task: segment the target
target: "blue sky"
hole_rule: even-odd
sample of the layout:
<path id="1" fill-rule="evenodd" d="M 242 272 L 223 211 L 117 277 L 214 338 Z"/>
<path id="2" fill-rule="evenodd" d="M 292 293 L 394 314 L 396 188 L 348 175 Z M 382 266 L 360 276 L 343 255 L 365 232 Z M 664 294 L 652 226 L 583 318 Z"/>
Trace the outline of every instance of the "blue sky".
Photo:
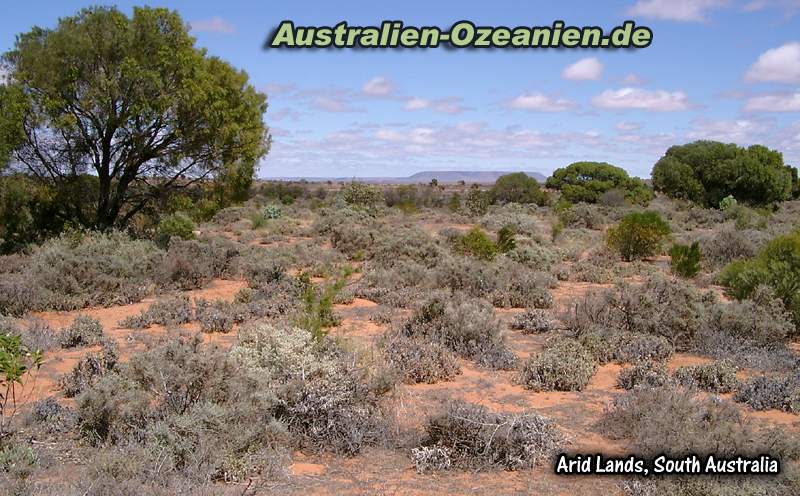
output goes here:
<path id="1" fill-rule="evenodd" d="M 546 173 L 577 160 L 608 161 L 644 178 L 668 146 L 703 138 L 743 144 L 762 143 L 782 151 L 788 164 L 800 165 L 800 0 L 770 0 L 460 1 L 213 1 L 115 2 L 126 13 L 135 5 L 165 6 L 178 11 L 191 26 L 198 44 L 249 73 L 253 85 L 267 93 L 269 105 L 265 118 L 273 133 L 273 149 L 261 164 L 260 177 L 301 176 L 403 176 L 422 170 L 528 170 Z M 629 18 L 654 30 L 652 46 L 638 50 L 446 50 L 265 50 L 261 48 L 271 30 L 285 18 L 301 25 L 333 25 L 343 20 L 351 24 L 379 25 L 382 20 L 402 20 L 408 25 L 438 25 L 445 28 L 462 18 L 484 25 L 548 25 L 558 18 L 574 25 L 600 25 L 608 30 Z M 11 48 L 16 34 L 36 25 L 51 27 L 62 17 L 98 2 L 29 0 L 5 7 L 0 23 L 0 49 Z"/>

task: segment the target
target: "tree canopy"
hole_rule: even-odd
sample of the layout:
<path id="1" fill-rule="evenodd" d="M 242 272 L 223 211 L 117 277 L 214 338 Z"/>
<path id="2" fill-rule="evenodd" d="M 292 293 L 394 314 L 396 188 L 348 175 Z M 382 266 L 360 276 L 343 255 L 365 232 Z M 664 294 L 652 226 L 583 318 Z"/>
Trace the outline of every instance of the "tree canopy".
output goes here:
<path id="1" fill-rule="evenodd" d="M 513 202 L 523 204 L 534 203 L 541 206 L 547 204 L 549 199 L 547 193 L 541 189 L 537 180 L 522 172 L 516 172 L 499 177 L 489 192 L 491 197 L 492 202 L 509 203 Z"/>
<path id="2" fill-rule="evenodd" d="M 19 143 L 13 142 L 12 164 L 59 188 L 96 183 L 96 193 L 71 195 L 68 200 L 73 203 L 70 213 L 79 224 L 100 229 L 124 223 L 155 198 L 172 189 L 185 187 L 206 177 L 221 181 L 230 195 L 248 189 L 257 163 L 269 150 L 270 137 L 263 120 L 267 98 L 249 85 L 247 74 L 197 48 L 179 14 L 162 8 L 134 8 L 131 18 L 111 7 L 94 7 L 60 20 L 54 30 L 36 27 L 18 36 L 14 48 L 2 56 L 10 74 L 8 86 L 0 93 L 0 108 L 18 109 L 16 125 L 0 121 L 3 136 L 21 131 Z M 94 203 L 88 213 L 85 203 L 90 200 Z M 97 181 L 77 180 L 90 175 Z"/>
<path id="3" fill-rule="evenodd" d="M 652 172 L 653 186 L 673 198 L 684 198 L 709 207 L 717 207 L 722 199 L 730 195 L 738 201 L 754 205 L 764 205 L 788 199 L 792 192 L 792 169 L 784 165 L 782 153 L 760 145 L 753 145 L 746 148 L 714 141 L 698 141 L 688 144 L 670 147 L 665 154 L 655 165 Z"/>
<path id="4" fill-rule="evenodd" d="M 547 187 L 561 191 L 562 197 L 571 202 L 597 203 L 605 193 L 614 190 L 620 191 L 628 201 L 638 204 L 647 204 L 652 198 L 652 193 L 645 183 L 639 178 L 629 176 L 625 170 L 604 162 L 581 161 L 573 163 L 565 168 L 556 169 L 546 183 Z"/>

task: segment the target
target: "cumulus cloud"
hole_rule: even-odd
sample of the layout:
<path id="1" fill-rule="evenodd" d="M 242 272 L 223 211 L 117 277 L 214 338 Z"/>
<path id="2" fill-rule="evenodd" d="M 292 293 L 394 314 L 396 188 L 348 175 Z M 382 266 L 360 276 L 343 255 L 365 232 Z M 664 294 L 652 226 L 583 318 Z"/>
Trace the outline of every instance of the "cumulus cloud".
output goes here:
<path id="1" fill-rule="evenodd" d="M 616 90 L 607 90 L 596 96 L 592 100 L 593 105 L 600 108 L 623 110 L 629 109 L 662 112 L 667 112 L 687 110 L 690 106 L 687 95 L 681 91 L 672 92 L 661 90 L 648 90 L 637 88 L 626 87 Z"/>
<path id="2" fill-rule="evenodd" d="M 706 20 L 706 13 L 710 10 L 726 6 L 729 2 L 726 0 L 639 0 L 626 11 L 628 15 L 667 20 L 695 22 L 702 22 Z"/>
<path id="3" fill-rule="evenodd" d="M 756 62 L 750 67 L 744 78 L 749 82 L 768 82 L 791 83 L 800 83 L 800 42 L 790 42 L 779 47 L 770 49 L 760 55 Z"/>
<path id="4" fill-rule="evenodd" d="M 575 102 L 565 98 L 557 97 L 553 97 L 537 92 L 521 94 L 505 104 L 510 108 L 530 111 L 555 112 L 570 110 L 576 106 Z"/>
<path id="5" fill-rule="evenodd" d="M 434 112 L 452 115 L 460 114 L 471 109 L 463 105 L 461 97 L 449 97 L 438 99 L 428 99 L 413 97 L 406 100 L 403 108 L 410 111 L 421 110 L 430 110 Z"/>
<path id="6" fill-rule="evenodd" d="M 215 33 L 230 34 L 236 32 L 236 28 L 230 23 L 219 17 L 213 17 L 209 19 L 197 20 L 189 22 L 192 31 L 197 32 Z"/>
<path id="7" fill-rule="evenodd" d="M 562 72 L 562 79 L 581 81 L 590 80 L 598 80 L 602 77 L 603 69 L 603 65 L 597 58 L 589 57 L 580 60 L 566 67 Z"/>
<path id="8" fill-rule="evenodd" d="M 364 84 L 362 88 L 362 92 L 365 96 L 384 98 L 393 96 L 396 88 L 393 82 L 387 78 L 382 76 L 378 76 L 371 79 Z"/>
<path id="9" fill-rule="evenodd" d="M 752 97 L 747 100 L 744 106 L 744 111 L 755 112 L 800 112 L 800 90 L 793 93 L 778 93 L 761 95 Z"/>
<path id="10" fill-rule="evenodd" d="M 687 133 L 687 137 L 691 139 L 706 139 L 743 144 L 751 143 L 764 137 L 770 130 L 772 126 L 769 122 L 746 119 L 728 120 L 695 119 L 690 124 L 690 129 Z"/>

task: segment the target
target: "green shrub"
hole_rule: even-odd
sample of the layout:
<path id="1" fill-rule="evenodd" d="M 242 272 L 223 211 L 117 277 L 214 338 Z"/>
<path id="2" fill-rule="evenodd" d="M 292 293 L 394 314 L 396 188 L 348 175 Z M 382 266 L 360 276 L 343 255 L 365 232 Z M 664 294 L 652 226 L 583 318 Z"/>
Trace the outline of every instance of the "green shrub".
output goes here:
<path id="1" fill-rule="evenodd" d="M 156 239 L 157 243 L 162 247 L 166 247 L 172 237 L 177 237 L 186 240 L 195 238 L 194 231 L 196 227 L 193 221 L 187 216 L 182 213 L 179 212 L 162 217 L 157 228 Z"/>
<path id="2" fill-rule="evenodd" d="M 615 226 L 609 229 L 607 235 L 607 242 L 608 246 L 618 252 L 626 262 L 655 255 L 661 250 L 662 244 L 671 231 L 669 226 L 657 212 L 636 212 L 627 215 Z"/>
<path id="3" fill-rule="evenodd" d="M 636 204 L 646 204 L 653 198 L 653 193 L 641 179 L 629 177 L 625 170 L 607 163 L 599 162 L 576 162 L 564 168 L 556 169 L 546 183 L 547 187 L 561 191 L 563 198 L 571 202 L 597 203 L 605 193 L 616 190 L 622 192 L 627 200 Z"/>
<path id="4" fill-rule="evenodd" d="M 737 200 L 731 195 L 729 195 L 719 201 L 719 209 L 723 211 L 727 211 L 735 208 L 738 204 Z"/>
<path id="5" fill-rule="evenodd" d="M 426 438 L 421 446 L 411 453 L 419 472 L 435 469 L 454 467 L 466 469 L 479 469 L 495 466 L 511 471 L 533 467 L 556 454 L 566 440 L 552 420 L 534 413 L 512 414 L 491 412 L 484 407 L 461 401 L 454 401 L 447 404 L 444 412 L 429 419 L 426 428 Z M 431 450 L 438 450 L 437 456 L 431 457 Z"/>
<path id="6" fill-rule="evenodd" d="M 711 208 L 719 207 L 726 197 L 732 196 L 741 202 L 757 205 L 764 205 L 788 199 L 791 193 L 792 179 L 789 169 L 784 165 L 781 153 L 757 144 L 743 149 L 735 144 L 727 144 L 711 141 L 698 141 L 684 145 L 670 147 L 665 154 L 655 165 L 651 174 L 654 188 L 673 198 L 685 198 Z"/>
<path id="7" fill-rule="evenodd" d="M 509 225 L 505 225 L 498 231 L 496 244 L 497 250 L 501 253 L 508 253 L 516 248 L 516 244 L 515 237 L 516 231 L 514 227 Z"/>
<path id="8" fill-rule="evenodd" d="M 264 216 L 268 219 L 279 219 L 282 215 L 282 209 L 277 205 L 271 204 L 263 207 L 263 212 Z"/>
<path id="9" fill-rule="evenodd" d="M 754 294 L 758 286 L 763 285 L 769 286 L 783 302 L 786 308 L 792 315 L 792 319 L 796 326 L 800 326 L 800 230 L 793 233 L 777 237 L 768 243 L 754 258 L 732 262 L 724 268 L 718 277 L 718 281 L 725 286 L 728 295 L 740 300 L 747 298 Z"/>
<path id="10" fill-rule="evenodd" d="M 701 253 L 700 251 L 699 242 L 695 241 L 690 245 L 675 244 L 670 248 L 669 253 L 671 260 L 671 268 L 673 273 L 685 278 L 689 278 L 693 277 L 699 272 L 700 268 Z"/>
<path id="11" fill-rule="evenodd" d="M 458 237 L 455 241 L 455 247 L 458 252 L 476 257 L 485 260 L 492 260 L 496 255 L 499 247 L 494 243 L 480 227 L 475 226 L 465 234 Z"/>
<path id="12" fill-rule="evenodd" d="M 360 182 L 352 181 L 344 186 L 341 191 L 341 197 L 347 204 L 362 207 L 372 207 L 383 200 L 383 195 L 380 189 L 376 186 Z"/>
<path id="13" fill-rule="evenodd" d="M 588 384 L 596 369 L 596 364 L 593 357 L 583 345 L 573 339 L 561 339 L 547 347 L 544 351 L 531 357 L 524 363 L 518 380 L 524 387 L 537 391 L 580 391 Z"/>
<path id="14" fill-rule="evenodd" d="M 496 181 L 493 187 L 490 189 L 489 194 L 492 203 L 514 203 L 527 204 L 532 203 L 541 206 L 545 205 L 550 201 L 547 192 L 541 190 L 537 180 L 528 176 L 522 172 L 518 172 L 501 176 Z"/>
<path id="15" fill-rule="evenodd" d="M 43 356 L 40 351 L 28 349 L 22 342 L 20 336 L 12 334 L 0 333 L 0 436 L 5 437 L 8 433 L 11 422 L 18 409 L 22 406 L 26 393 L 25 388 L 29 386 L 28 381 L 34 372 L 38 371 L 43 361 Z"/>

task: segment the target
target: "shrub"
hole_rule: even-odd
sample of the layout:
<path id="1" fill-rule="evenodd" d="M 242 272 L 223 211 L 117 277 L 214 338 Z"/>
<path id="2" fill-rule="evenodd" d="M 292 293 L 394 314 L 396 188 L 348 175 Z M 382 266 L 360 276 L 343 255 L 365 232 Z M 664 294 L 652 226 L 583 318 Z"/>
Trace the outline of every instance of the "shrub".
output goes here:
<path id="1" fill-rule="evenodd" d="M 778 457 L 779 450 L 770 433 L 756 430 L 750 422 L 746 420 L 733 403 L 703 396 L 690 389 L 670 387 L 655 388 L 636 388 L 616 397 L 598 425 L 604 434 L 613 439 L 630 440 L 631 448 L 642 456 L 650 457 L 662 454 L 677 457 L 693 454 L 701 457 L 710 454 L 719 457 L 748 456 L 753 457 L 768 452 Z"/>
<path id="2" fill-rule="evenodd" d="M 716 305 L 712 308 L 710 321 L 710 330 L 720 332 L 740 340 L 751 342 L 760 346 L 768 346 L 783 342 L 795 333 L 795 327 L 791 320 L 791 316 L 785 309 L 780 299 L 776 297 L 774 292 L 769 286 L 758 286 L 749 299 Z"/>
<path id="3" fill-rule="evenodd" d="M 537 271 L 549 271 L 557 259 L 557 255 L 549 249 L 539 244 L 531 244 L 529 245 L 518 245 L 504 256 L 530 269 Z"/>
<path id="4" fill-rule="evenodd" d="M 133 329 L 142 329 L 150 326 L 156 324 L 167 326 L 173 326 L 183 324 L 191 321 L 193 316 L 192 306 L 191 302 L 187 296 L 177 296 L 175 297 L 160 299 L 152 303 L 148 308 L 144 310 L 138 315 L 128 317 L 119 323 L 120 326 Z"/>
<path id="5" fill-rule="evenodd" d="M 728 195 L 719 202 L 719 209 L 722 211 L 726 211 L 734 208 L 739 204 L 736 200 L 732 195 Z"/>
<path id="6" fill-rule="evenodd" d="M 522 172 L 518 172 L 501 176 L 496 181 L 494 185 L 489 192 L 492 203 L 516 203 L 525 204 L 532 203 L 542 206 L 547 204 L 549 200 L 548 194 L 540 188 L 537 180 L 528 176 Z"/>
<path id="7" fill-rule="evenodd" d="M 505 225 L 498 231 L 496 244 L 497 250 L 501 253 L 508 253 L 516 248 L 515 234 L 516 234 L 514 227 L 509 225 Z"/>
<path id="8" fill-rule="evenodd" d="M 694 277 L 700 271 L 700 264 L 701 254 L 698 242 L 695 241 L 690 245 L 675 244 L 670 248 L 669 253 L 672 272 L 677 275 L 686 278 Z"/>
<path id="9" fill-rule="evenodd" d="M 354 455 L 367 446 L 376 444 L 385 434 L 385 418 L 378 404 L 379 395 L 370 385 L 368 376 L 352 354 L 346 352 L 328 339 L 316 340 L 308 331 L 297 328 L 277 328 L 263 324 L 244 328 L 239 334 L 240 341 L 231 352 L 232 359 L 250 373 L 269 384 L 277 401 L 275 413 L 277 419 L 284 423 L 295 437 L 295 444 L 300 448 Z"/>
<path id="10" fill-rule="evenodd" d="M 626 390 L 630 390 L 637 387 L 652 388 L 662 387 L 670 383 L 671 379 L 665 366 L 661 362 L 647 361 L 641 361 L 636 363 L 631 367 L 626 368 L 621 371 L 618 377 L 617 386 Z"/>
<path id="11" fill-rule="evenodd" d="M 100 322 L 96 319 L 87 315 L 77 315 L 74 319 L 70 326 L 62 331 L 60 335 L 60 345 L 64 348 L 70 348 L 84 346 L 89 346 L 98 343 L 104 337 L 103 327 Z"/>
<path id="12" fill-rule="evenodd" d="M 26 386 L 34 371 L 38 371 L 43 361 L 42 352 L 28 349 L 22 342 L 18 335 L 1 333 L 0 338 L 0 436 L 5 437 L 8 433 L 10 425 L 15 415 L 24 402 Z"/>
<path id="13" fill-rule="evenodd" d="M 500 333 L 499 324 L 494 315 L 493 308 L 484 301 L 455 296 L 446 302 L 439 298 L 432 298 L 426 302 L 400 327 L 399 332 L 407 336 L 423 338 L 440 343 L 463 358 L 474 360 L 483 365 L 500 369 L 511 369 L 516 363 L 516 357 L 506 346 Z"/>
<path id="14" fill-rule="evenodd" d="M 553 329 L 553 324 L 542 310 L 538 309 L 532 309 L 516 315 L 511 323 L 511 328 L 517 330 L 522 330 L 524 334 L 538 334 L 548 332 Z"/>
<path id="15" fill-rule="evenodd" d="M 108 372 L 114 369 L 118 361 L 118 350 L 116 344 L 112 341 L 103 341 L 101 353 L 91 353 L 84 356 L 75 365 L 72 370 L 59 378 L 59 387 L 63 390 L 65 397 L 70 398 L 74 397 L 86 390 L 93 385 Z"/>
<path id="16" fill-rule="evenodd" d="M 262 211 L 265 218 L 268 219 L 279 219 L 282 215 L 282 211 L 280 206 L 271 204 L 264 207 Z"/>
<path id="17" fill-rule="evenodd" d="M 196 318 L 200 324 L 200 330 L 203 332 L 214 333 L 212 332 L 227 333 L 233 329 L 234 324 L 243 322 L 246 318 L 244 313 L 244 308 L 234 303 L 223 300 L 217 300 L 209 301 L 201 298 L 195 299 L 196 311 L 195 309 Z"/>
<path id="18" fill-rule="evenodd" d="M 89 306 L 126 304 L 137 301 L 147 295 L 159 252 L 152 242 L 140 240 L 132 240 L 120 232 L 83 234 L 74 232 L 49 240 L 34 250 L 20 274 L 11 277 L 3 276 L 0 280 L 0 314 L 21 315 L 30 310 L 74 310 Z"/>
<path id="19" fill-rule="evenodd" d="M 759 285 L 765 285 L 771 287 L 783 302 L 787 310 L 792 314 L 792 318 L 796 326 L 800 324 L 800 230 L 794 233 L 774 238 L 753 258 L 746 260 L 735 261 L 726 266 L 718 277 L 720 283 L 726 287 L 727 294 L 740 300 L 748 297 L 753 294 Z"/>
<path id="20" fill-rule="evenodd" d="M 759 145 L 742 148 L 734 144 L 727 144 L 711 141 L 697 141 L 685 145 L 669 147 L 665 155 L 653 166 L 652 175 L 654 188 L 673 198 L 685 198 L 712 208 L 717 207 L 724 198 L 731 196 L 746 203 L 761 205 L 789 199 L 792 183 L 790 170 L 784 165 L 781 153 Z"/>
<path id="21" fill-rule="evenodd" d="M 25 327 L 17 331 L 15 326 L 8 328 L 2 324 L 4 319 L 0 316 L 0 333 L 11 333 L 20 335 L 23 343 L 28 349 L 44 351 L 50 350 L 60 345 L 61 332 L 53 329 L 49 325 L 45 320 L 38 318 L 31 318 L 27 320 Z"/>
<path id="22" fill-rule="evenodd" d="M 565 226 L 573 228 L 601 229 L 605 223 L 606 219 L 598 210 L 596 206 L 584 203 L 579 203 L 563 209 L 559 213 L 559 220 Z"/>
<path id="23" fill-rule="evenodd" d="M 671 231 L 669 225 L 655 212 L 637 212 L 626 215 L 616 226 L 609 229 L 607 235 L 608 246 L 617 251 L 626 262 L 655 255 L 660 251 L 662 243 Z"/>
<path id="24" fill-rule="evenodd" d="M 374 206 L 379 202 L 383 201 L 383 195 L 378 187 L 364 183 L 354 181 L 345 185 L 341 191 L 341 198 L 349 205 L 364 207 L 369 207 Z"/>
<path id="25" fill-rule="evenodd" d="M 486 214 L 491 203 L 491 199 L 490 194 L 480 189 L 480 188 L 477 184 L 473 184 L 466 195 L 465 200 L 465 207 L 468 214 L 473 217 L 478 217 Z"/>
<path id="26" fill-rule="evenodd" d="M 157 243 L 162 247 L 166 247 L 172 237 L 177 237 L 186 240 L 195 238 L 194 231 L 196 227 L 193 221 L 187 216 L 182 213 L 179 212 L 162 217 L 157 228 L 156 239 Z"/>
<path id="27" fill-rule="evenodd" d="M 571 202 L 597 203 L 604 193 L 614 190 L 622 191 L 628 201 L 638 204 L 647 204 L 654 195 L 641 179 L 629 177 L 625 170 L 607 163 L 597 162 L 576 162 L 564 168 L 556 169 L 546 183 L 547 187 L 561 191 L 562 197 Z"/>
<path id="28" fill-rule="evenodd" d="M 450 350 L 440 343 L 421 338 L 417 338 L 400 335 L 390 335 L 385 337 L 381 347 L 388 364 L 399 372 L 403 381 L 408 384 L 425 383 L 432 384 L 437 382 L 450 380 L 461 372 L 457 360 Z"/>
<path id="29" fill-rule="evenodd" d="M 778 377 L 758 376 L 741 383 L 734 396 L 735 401 L 746 403 L 755 410 L 777 409 L 800 414 L 800 378 L 796 376 Z"/>
<path id="30" fill-rule="evenodd" d="M 588 384 L 596 369 L 596 365 L 593 356 L 578 342 L 571 339 L 562 339 L 549 346 L 542 352 L 529 358 L 523 365 L 518 381 L 527 388 L 537 391 L 546 391 L 550 390 L 563 391 L 580 391 Z"/>
<path id="31" fill-rule="evenodd" d="M 455 248 L 458 252 L 476 257 L 485 260 L 491 260 L 495 257 L 498 250 L 497 245 L 477 226 L 470 229 L 467 234 L 458 237 L 455 241 Z"/>
<path id="32" fill-rule="evenodd" d="M 716 361 L 707 364 L 692 366 L 679 367 L 675 372 L 675 378 L 684 385 L 693 385 L 698 387 L 703 390 L 716 393 L 728 393 L 734 390 L 738 384 L 738 380 L 736 374 L 737 369 L 729 361 Z"/>
<path id="33" fill-rule="evenodd" d="M 755 230 L 740 230 L 724 227 L 722 229 L 716 230 L 702 239 L 701 245 L 702 259 L 713 269 L 718 269 L 735 260 L 749 258 L 756 255 L 759 248 L 766 243 L 765 233 Z"/>
<path id="34" fill-rule="evenodd" d="M 550 420 L 535 413 L 512 414 L 491 412 L 481 406 L 459 401 L 449 402 L 443 413 L 429 419 L 426 429 L 427 437 L 420 448 L 412 453 L 418 470 L 454 467 L 470 469 L 480 469 L 494 466 L 512 470 L 531 468 L 554 455 L 561 447 L 565 439 L 555 424 Z"/>

